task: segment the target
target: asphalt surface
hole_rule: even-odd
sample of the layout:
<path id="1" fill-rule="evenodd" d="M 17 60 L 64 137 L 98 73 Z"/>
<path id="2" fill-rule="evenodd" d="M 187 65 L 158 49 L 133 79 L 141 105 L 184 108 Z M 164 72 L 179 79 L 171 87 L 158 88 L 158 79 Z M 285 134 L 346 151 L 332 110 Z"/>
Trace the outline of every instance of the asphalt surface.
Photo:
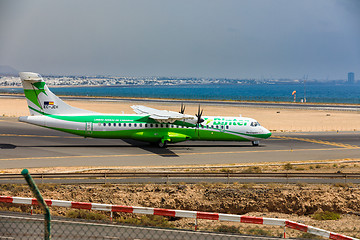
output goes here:
<path id="1" fill-rule="evenodd" d="M 271 138 L 260 142 L 260 147 L 253 147 L 249 142 L 218 142 L 190 141 L 171 145 L 166 149 L 160 149 L 141 142 L 117 140 L 84 138 L 24 123 L 19 122 L 14 118 L 0 118 L 0 169 L 19 168 L 52 167 L 72 167 L 76 166 L 87 167 L 132 166 L 169 166 L 219 164 L 239 164 L 269 162 L 304 161 L 332 160 L 350 158 L 359 158 L 360 152 L 360 132 L 353 132 L 299 133 L 274 134 Z"/>

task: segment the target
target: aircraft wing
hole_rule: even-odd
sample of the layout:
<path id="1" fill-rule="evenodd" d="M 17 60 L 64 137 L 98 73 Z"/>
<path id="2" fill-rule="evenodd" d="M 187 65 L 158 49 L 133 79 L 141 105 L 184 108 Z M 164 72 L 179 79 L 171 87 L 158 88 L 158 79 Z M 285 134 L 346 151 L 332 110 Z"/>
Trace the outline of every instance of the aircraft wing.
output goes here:
<path id="1" fill-rule="evenodd" d="M 167 122 L 172 123 L 178 120 L 180 121 L 188 119 L 194 119 L 194 116 L 179 113 L 171 111 L 165 110 L 160 110 L 140 105 L 134 105 L 130 107 L 138 114 L 144 114 L 149 115 L 149 117 L 159 122 Z"/>

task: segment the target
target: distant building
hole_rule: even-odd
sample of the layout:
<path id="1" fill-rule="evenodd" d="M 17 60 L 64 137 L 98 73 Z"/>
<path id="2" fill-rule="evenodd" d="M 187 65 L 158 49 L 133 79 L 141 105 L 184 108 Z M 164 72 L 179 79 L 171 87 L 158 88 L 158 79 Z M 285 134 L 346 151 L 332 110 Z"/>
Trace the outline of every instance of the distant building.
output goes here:
<path id="1" fill-rule="evenodd" d="M 355 77 L 353 72 L 349 72 L 348 75 L 348 79 L 347 83 L 350 84 L 354 84 L 355 82 Z"/>

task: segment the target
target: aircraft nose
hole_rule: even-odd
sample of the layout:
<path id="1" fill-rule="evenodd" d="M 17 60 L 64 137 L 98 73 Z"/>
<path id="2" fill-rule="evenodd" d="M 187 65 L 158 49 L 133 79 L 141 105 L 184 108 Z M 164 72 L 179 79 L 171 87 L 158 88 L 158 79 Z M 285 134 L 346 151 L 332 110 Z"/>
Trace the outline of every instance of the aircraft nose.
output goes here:
<path id="1" fill-rule="evenodd" d="M 263 127 L 262 126 L 262 130 L 264 134 L 265 136 L 266 134 L 266 138 L 269 138 L 272 134 L 269 130 Z"/>

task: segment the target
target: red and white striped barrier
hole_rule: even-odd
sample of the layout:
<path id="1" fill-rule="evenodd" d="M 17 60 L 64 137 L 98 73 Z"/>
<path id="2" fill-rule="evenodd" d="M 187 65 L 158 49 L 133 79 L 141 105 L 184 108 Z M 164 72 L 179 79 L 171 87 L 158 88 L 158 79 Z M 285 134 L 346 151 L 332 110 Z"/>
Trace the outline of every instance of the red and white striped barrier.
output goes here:
<path id="1" fill-rule="evenodd" d="M 48 206 L 62 207 L 80 209 L 95 210 L 113 212 L 120 212 L 142 214 L 156 215 L 174 217 L 215 220 L 246 223 L 281 226 L 309 233 L 331 239 L 340 240 L 354 240 L 359 239 L 346 236 L 321 229 L 284 219 L 269 218 L 255 217 L 239 215 L 216 213 L 194 211 L 153 208 L 130 206 L 104 204 L 77 202 L 45 199 L 45 201 Z M 27 198 L 4 196 L 0 196 L 0 202 L 17 204 L 38 205 L 36 198 Z"/>

